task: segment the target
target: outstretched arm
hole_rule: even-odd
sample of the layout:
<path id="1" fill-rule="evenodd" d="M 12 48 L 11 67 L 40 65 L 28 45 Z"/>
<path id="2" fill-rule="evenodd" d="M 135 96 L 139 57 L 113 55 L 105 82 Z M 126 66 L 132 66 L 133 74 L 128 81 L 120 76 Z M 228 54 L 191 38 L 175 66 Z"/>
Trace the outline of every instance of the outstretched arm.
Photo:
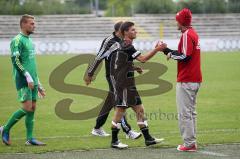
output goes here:
<path id="1" fill-rule="evenodd" d="M 187 62 L 188 61 L 191 59 L 191 56 L 193 52 L 193 50 L 196 45 L 193 44 L 195 44 L 191 37 L 187 34 L 185 34 L 183 39 L 182 46 L 182 51 L 180 52 L 176 50 L 172 50 L 166 47 L 163 51 L 165 55 L 166 54 L 167 55 L 167 59 L 170 59 L 171 58 L 175 60 Z"/>
<path id="2" fill-rule="evenodd" d="M 168 48 L 165 48 L 163 51 L 166 56 L 167 54 L 168 59 L 171 58 L 175 60 L 181 61 L 185 61 L 185 62 L 191 59 L 191 56 L 187 56 L 186 54 L 182 53 L 180 53 L 176 50 L 172 50 Z"/>
<path id="3" fill-rule="evenodd" d="M 163 50 L 166 46 L 166 44 L 164 43 L 158 43 L 155 47 L 154 49 L 147 53 L 143 55 L 142 54 L 137 57 L 137 60 L 143 63 L 144 63 L 150 59 L 159 51 L 163 51 Z"/>

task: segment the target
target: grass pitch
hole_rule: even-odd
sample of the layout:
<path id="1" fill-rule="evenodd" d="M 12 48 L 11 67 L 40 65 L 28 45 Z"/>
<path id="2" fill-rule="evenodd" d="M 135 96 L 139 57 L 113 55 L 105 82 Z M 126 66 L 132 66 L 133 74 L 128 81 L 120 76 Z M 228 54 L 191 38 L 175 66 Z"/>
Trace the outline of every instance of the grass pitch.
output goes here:
<path id="1" fill-rule="evenodd" d="M 11 133 L 12 146 L 8 147 L 0 144 L 0 153 L 13 153 L 20 152 L 29 153 L 27 152 L 39 153 L 53 151 L 80 150 L 88 150 L 101 148 L 109 148 L 111 137 L 105 138 L 94 137 L 89 134 L 95 123 L 95 118 L 84 120 L 61 120 L 55 113 L 55 106 L 58 101 L 64 98 L 72 98 L 74 101 L 70 109 L 73 112 L 81 112 L 94 107 L 102 101 L 101 99 L 82 95 L 60 93 L 53 89 L 49 85 L 49 76 L 54 69 L 66 60 L 76 55 L 43 55 L 37 57 L 39 77 L 47 92 L 47 98 L 38 101 L 37 108 L 34 133 L 37 138 L 47 143 L 47 147 L 28 147 L 24 146 L 26 133 L 24 123 L 24 119 L 14 126 Z M 198 95 L 198 103 L 197 105 L 198 117 L 197 121 L 198 125 L 198 144 L 201 148 L 204 145 L 216 143 L 233 143 L 240 142 L 240 83 L 240 52 L 234 53 L 202 53 L 202 62 L 203 82 Z M 170 61 L 167 62 L 164 55 L 157 55 L 150 61 L 162 63 L 168 67 L 167 72 L 159 78 L 169 81 L 173 84 L 173 89 L 166 93 L 161 95 L 142 98 L 146 113 L 150 114 L 152 113 L 161 112 L 163 116 L 154 117 L 149 120 L 150 132 L 157 137 L 164 137 L 166 141 L 162 144 L 155 147 L 157 148 L 170 147 L 174 147 L 182 142 L 178 129 L 177 121 L 174 115 L 176 115 L 175 94 L 176 66 L 176 61 Z M 0 125 L 4 124 L 13 112 L 22 105 L 17 102 L 15 86 L 12 77 L 12 69 L 9 56 L 0 56 L 0 71 L 1 75 L 0 82 Z M 82 65 L 71 71 L 64 82 L 80 85 L 84 85 L 83 76 L 87 65 Z M 89 87 L 107 90 L 108 88 L 104 75 L 103 66 L 94 83 Z M 131 148 L 144 146 L 144 142 L 143 138 L 134 141 L 125 139 L 125 135 L 120 132 L 120 138 L 123 143 L 127 143 Z M 110 133 L 110 127 L 112 116 L 112 112 L 103 128 Z M 135 119 L 129 118 L 129 122 L 135 130 L 138 130 Z M 139 85 L 137 89 L 147 89 L 153 85 Z M 129 108 L 128 112 L 131 116 L 133 113 Z"/>

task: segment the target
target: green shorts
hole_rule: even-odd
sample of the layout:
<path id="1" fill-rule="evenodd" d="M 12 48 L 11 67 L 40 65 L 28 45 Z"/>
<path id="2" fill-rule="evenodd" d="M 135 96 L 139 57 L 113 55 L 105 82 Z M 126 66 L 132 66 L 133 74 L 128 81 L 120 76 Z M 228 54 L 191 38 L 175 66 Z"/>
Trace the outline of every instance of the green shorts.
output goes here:
<path id="1" fill-rule="evenodd" d="M 24 87 L 17 91 L 18 97 L 18 101 L 23 102 L 28 100 L 32 101 L 36 101 L 38 97 L 38 87 L 39 86 L 35 85 L 33 90 L 29 89 L 31 88 L 25 87 Z"/>

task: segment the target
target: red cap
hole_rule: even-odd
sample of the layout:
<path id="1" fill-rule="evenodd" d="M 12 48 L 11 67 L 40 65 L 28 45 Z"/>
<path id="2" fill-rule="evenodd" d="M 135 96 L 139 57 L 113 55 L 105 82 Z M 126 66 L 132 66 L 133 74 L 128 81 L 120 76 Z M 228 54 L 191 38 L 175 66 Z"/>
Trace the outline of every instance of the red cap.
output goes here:
<path id="1" fill-rule="evenodd" d="M 185 8 L 183 9 L 176 14 L 176 21 L 178 21 L 181 25 L 185 26 L 189 26 L 191 25 L 192 15 L 191 11 L 189 9 Z"/>

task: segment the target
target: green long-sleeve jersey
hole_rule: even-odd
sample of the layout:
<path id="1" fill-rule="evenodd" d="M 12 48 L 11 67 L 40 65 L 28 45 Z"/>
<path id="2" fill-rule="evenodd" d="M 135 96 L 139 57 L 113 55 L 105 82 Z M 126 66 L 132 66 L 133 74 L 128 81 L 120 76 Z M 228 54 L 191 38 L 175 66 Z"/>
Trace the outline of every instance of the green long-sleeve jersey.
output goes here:
<path id="1" fill-rule="evenodd" d="M 38 79 L 36 63 L 35 56 L 35 50 L 34 45 L 31 38 L 21 33 L 18 34 L 18 35 L 13 38 L 10 45 L 11 53 L 11 58 L 13 66 L 13 73 L 16 84 L 16 86 L 17 90 L 18 90 L 28 85 L 27 84 L 27 83 L 25 75 L 24 75 L 26 71 L 30 74 L 34 82 L 34 85 L 38 85 Z"/>

